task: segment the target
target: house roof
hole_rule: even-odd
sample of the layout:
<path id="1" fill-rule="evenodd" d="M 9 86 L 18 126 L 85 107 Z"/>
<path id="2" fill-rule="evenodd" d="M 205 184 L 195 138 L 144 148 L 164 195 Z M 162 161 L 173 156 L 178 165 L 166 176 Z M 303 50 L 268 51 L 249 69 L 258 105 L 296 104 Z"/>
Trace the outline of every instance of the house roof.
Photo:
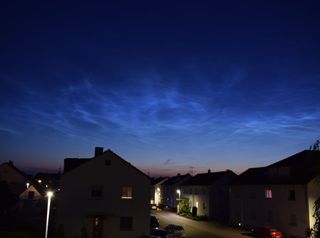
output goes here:
<path id="1" fill-rule="evenodd" d="M 162 183 L 162 185 L 169 186 L 175 185 L 179 185 L 187 179 L 188 179 L 193 176 L 190 175 L 190 174 L 181 175 L 179 173 L 178 175 L 167 179 L 166 181 Z"/>
<path id="2" fill-rule="evenodd" d="M 0 166 L 5 165 L 9 166 L 10 167 L 19 174 L 25 178 L 29 177 L 23 172 L 16 167 L 12 161 L 7 161 L 9 162 L 5 162 L 0 165 Z"/>
<path id="3" fill-rule="evenodd" d="M 113 156 L 119 159 L 128 165 L 141 174 L 150 180 L 150 177 L 137 168 L 132 165 L 132 164 L 125 160 L 115 153 L 109 149 L 100 154 L 92 158 L 66 158 L 64 161 L 64 174 L 65 174 L 79 167 L 80 166 L 82 166 L 92 160 L 101 158 Z"/>
<path id="4" fill-rule="evenodd" d="M 154 185 L 159 185 L 165 182 L 168 178 L 166 177 L 161 177 L 157 178 L 151 178 L 151 184 Z"/>
<path id="5" fill-rule="evenodd" d="M 306 184 L 318 175 L 320 174 L 320 151 L 315 151 L 305 150 L 301 152 L 284 159 L 265 167 L 253 168 L 248 169 L 240 175 L 232 183 L 232 185 L 242 185 L 275 184 Z"/>
<path id="6" fill-rule="evenodd" d="M 231 174 L 235 176 L 237 175 L 233 172 L 229 170 L 226 171 L 215 172 L 211 172 L 198 174 L 191 178 L 181 184 L 183 186 L 200 185 L 204 186 L 208 186 L 213 184 L 222 178 L 226 176 Z"/>
<path id="7" fill-rule="evenodd" d="M 87 162 L 91 160 L 91 157 L 90 159 L 88 158 L 66 158 L 64 161 L 64 173 L 66 173 L 70 171 Z"/>

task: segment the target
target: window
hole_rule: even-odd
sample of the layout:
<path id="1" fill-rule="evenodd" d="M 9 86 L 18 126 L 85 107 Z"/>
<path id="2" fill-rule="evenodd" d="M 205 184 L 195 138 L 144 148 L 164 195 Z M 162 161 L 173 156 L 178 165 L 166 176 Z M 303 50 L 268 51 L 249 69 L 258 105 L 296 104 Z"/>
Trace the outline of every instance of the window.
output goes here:
<path id="1" fill-rule="evenodd" d="M 272 199 L 272 190 L 270 189 L 266 189 L 265 192 L 265 198 L 268 199 Z"/>
<path id="2" fill-rule="evenodd" d="M 206 206 L 204 202 L 203 203 L 203 210 L 207 209 L 206 208 Z"/>
<path id="3" fill-rule="evenodd" d="M 121 198 L 124 199 L 132 199 L 133 197 L 133 190 L 131 186 L 125 186 L 123 187 L 122 188 L 122 193 Z"/>
<path id="4" fill-rule="evenodd" d="M 92 186 L 91 191 L 91 198 L 96 199 L 102 199 L 103 197 L 103 187 L 101 186 Z"/>
<path id="5" fill-rule="evenodd" d="M 128 231 L 132 230 L 133 218 L 131 217 L 120 217 L 120 230 L 123 231 Z"/>
<path id="6" fill-rule="evenodd" d="M 296 216 L 295 214 L 291 214 L 289 220 L 289 225 L 292 226 L 296 226 L 297 225 Z"/>
<path id="7" fill-rule="evenodd" d="M 267 221 L 269 222 L 273 222 L 273 215 L 272 211 L 269 210 L 267 216 Z"/>
<path id="8" fill-rule="evenodd" d="M 28 198 L 29 200 L 33 200 L 34 198 L 34 193 L 35 195 L 34 191 L 29 191 L 28 194 Z"/>
<path id="9" fill-rule="evenodd" d="M 253 209 L 251 212 L 251 220 L 255 221 L 256 219 L 256 213 Z"/>
<path id="10" fill-rule="evenodd" d="M 295 190 L 289 190 L 289 194 L 288 199 L 290 201 L 295 201 Z"/>
<path id="11" fill-rule="evenodd" d="M 252 199 L 255 199 L 256 198 L 256 194 L 255 191 L 252 191 L 250 195 L 251 200 Z"/>

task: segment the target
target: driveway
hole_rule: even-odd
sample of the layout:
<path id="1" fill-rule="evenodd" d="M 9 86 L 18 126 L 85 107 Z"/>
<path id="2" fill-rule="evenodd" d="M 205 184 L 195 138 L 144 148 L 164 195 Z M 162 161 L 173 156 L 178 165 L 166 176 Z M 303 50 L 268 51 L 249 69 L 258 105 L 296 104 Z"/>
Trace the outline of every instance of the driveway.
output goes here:
<path id="1" fill-rule="evenodd" d="M 187 238 L 245 238 L 249 238 L 249 236 L 244 235 L 240 234 L 245 232 L 244 231 L 238 230 L 212 222 L 197 221 L 186 218 L 178 215 L 172 212 L 164 211 L 152 211 L 151 214 L 155 216 L 159 219 L 160 224 L 160 228 L 164 228 L 167 224 L 173 224 L 182 225 L 186 232 Z"/>

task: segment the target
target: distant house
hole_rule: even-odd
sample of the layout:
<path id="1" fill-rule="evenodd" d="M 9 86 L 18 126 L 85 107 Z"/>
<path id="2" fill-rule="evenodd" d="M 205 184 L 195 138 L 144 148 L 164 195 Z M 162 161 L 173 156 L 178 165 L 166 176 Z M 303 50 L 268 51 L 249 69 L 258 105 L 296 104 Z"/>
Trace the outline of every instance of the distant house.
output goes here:
<path id="1" fill-rule="evenodd" d="M 230 214 L 231 222 L 243 225 L 248 227 L 261 226 L 275 227 L 283 232 L 289 237 L 301 238 L 305 236 L 306 230 L 312 227 L 315 221 L 313 217 L 314 202 L 320 195 L 319 173 L 320 169 L 320 151 L 309 151 L 305 150 L 278 162 L 265 167 L 253 168 L 249 169 L 243 173 L 232 183 L 230 191 L 230 204 L 231 210 Z"/>
<path id="2" fill-rule="evenodd" d="M 158 206 L 161 204 L 161 199 L 162 201 L 161 194 L 161 184 L 162 184 L 169 179 L 164 177 L 160 177 L 156 179 L 154 179 L 152 180 L 151 193 L 151 204 L 154 204 Z"/>
<path id="3" fill-rule="evenodd" d="M 217 172 L 211 172 L 209 169 L 208 173 L 204 173 L 198 174 L 181 184 L 180 188 L 181 192 L 181 199 L 188 199 L 190 206 L 193 210 L 194 216 L 207 216 L 208 218 L 226 222 L 228 221 L 229 209 L 229 184 L 237 175 L 233 172 L 229 170 L 225 171 Z"/>
<path id="4" fill-rule="evenodd" d="M 110 150 L 104 151 L 102 147 L 97 147 L 95 157 L 88 159 L 66 159 L 65 164 L 64 173 L 61 179 L 61 190 L 58 203 L 58 216 L 57 225 L 61 224 L 64 226 L 66 237 L 72 237 L 79 236 L 81 228 L 85 226 L 90 238 L 110 238 L 114 237 L 123 238 L 136 238 L 149 233 L 150 213 L 149 209 L 150 197 L 150 181 L 149 177 Z"/>
<path id="5" fill-rule="evenodd" d="M 181 184 L 191 178 L 192 176 L 189 174 L 182 175 L 178 174 L 179 175 L 169 178 L 158 186 L 157 185 L 157 190 L 161 199 L 161 205 L 162 205 L 169 208 L 177 208 L 179 196 L 177 192 L 177 190 Z"/>
<path id="6" fill-rule="evenodd" d="M 45 188 L 35 182 L 34 184 L 28 184 L 25 189 L 19 196 L 19 200 L 20 206 L 24 207 L 28 206 L 31 207 L 39 205 L 41 198 L 42 200 L 45 196 Z"/>

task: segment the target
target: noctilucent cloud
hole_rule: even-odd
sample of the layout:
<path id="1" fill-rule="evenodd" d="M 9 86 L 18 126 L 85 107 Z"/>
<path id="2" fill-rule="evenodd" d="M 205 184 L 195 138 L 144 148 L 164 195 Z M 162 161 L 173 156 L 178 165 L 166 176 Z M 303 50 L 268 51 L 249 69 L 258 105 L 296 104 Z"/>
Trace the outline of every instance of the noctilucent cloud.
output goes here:
<path id="1" fill-rule="evenodd" d="M 230 169 L 239 173 L 250 167 L 263 166 L 308 148 L 320 135 L 320 1 L 150 1 L 108 1 L 102 4 L 76 1 L 2 1 L 0 7 L 0 162 L 11 160 L 22 169 L 47 169 L 56 170 L 63 165 L 64 157 L 92 157 L 95 145 L 109 148 L 137 167 L 152 175 L 172 175 L 177 173 L 215 171 Z"/>

